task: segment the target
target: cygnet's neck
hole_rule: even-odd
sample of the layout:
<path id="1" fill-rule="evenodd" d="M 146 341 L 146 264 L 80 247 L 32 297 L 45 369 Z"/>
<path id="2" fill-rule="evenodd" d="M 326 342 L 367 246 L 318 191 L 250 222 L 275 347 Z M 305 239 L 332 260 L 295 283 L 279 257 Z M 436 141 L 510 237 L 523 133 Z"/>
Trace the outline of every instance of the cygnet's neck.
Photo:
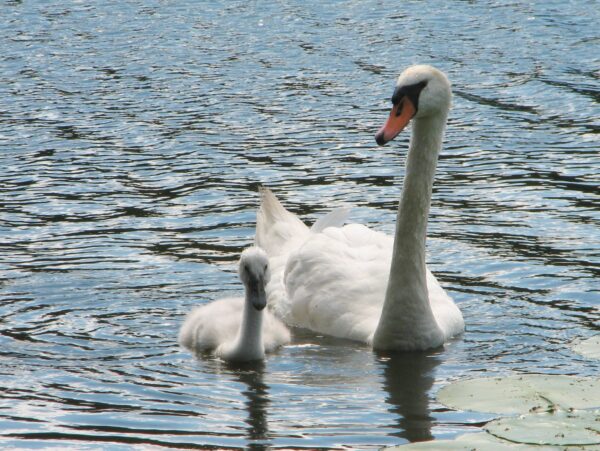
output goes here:
<path id="1" fill-rule="evenodd" d="M 246 289 L 244 307 L 240 329 L 236 337 L 234 345 L 231 352 L 235 357 L 234 358 L 240 360 L 249 360 L 262 359 L 264 356 L 264 348 L 262 331 L 263 311 L 260 311 L 253 307 L 253 298 L 255 290 Z"/>
<path id="2" fill-rule="evenodd" d="M 441 147 L 446 121 L 446 114 L 421 119 L 414 119 L 410 147 L 407 157 L 405 178 L 398 210 L 392 260 L 386 295 L 379 323 L 373 338 L 373 346 L 377 349 L 400 349 L 407 350 L 437 347 L 443 343 L 443 335 L 433 315 L 429 301 L 426 277 L 426 263 L 425 246 L 432 189 L 439 151 Z"/>

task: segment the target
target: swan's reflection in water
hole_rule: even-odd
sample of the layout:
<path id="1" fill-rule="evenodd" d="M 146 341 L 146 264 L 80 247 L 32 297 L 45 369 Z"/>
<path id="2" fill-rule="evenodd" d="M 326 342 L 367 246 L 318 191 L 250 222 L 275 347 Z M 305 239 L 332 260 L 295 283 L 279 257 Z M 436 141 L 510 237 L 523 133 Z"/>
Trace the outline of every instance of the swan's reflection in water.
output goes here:
<path id="1" fill-rule="evenodd" d="M 267 449 L 269 446 L 268 441 L 269 437 L 268 420 L 268 410 L 270 403 L 268 387 L 264 382 L 265 365 L 263 361 L 255 361 L 240 364 L 228 363 L 227 367 L 246 388 L 240 393 L 246 398 L 244 403 L 248 414 L 246 421 L 247 425 L 247 449 L 260 450 Z"/>
<path id="2" fill-rule="evenodd" d="M 346 341 L 327 337 L 318 337 L 318 344 L 312 347 L 301 346 L 290 351 L 289 362 L 293 361 L 294 375 L 289 379 L 282 372 L 277 376 L 280 383 L 279 391 L 286 387 L 290 396 L 298 396 L 297 386 L 302 386 L 302 393 L 333 388 L 328 396 L 317 399 L 309 396 L 305 401 L 311 404 L 315 411 L 326 413 L 322 423 L 312 420 L 301 424 L 312 431 L 339 436 L 340 443 L 352 443 L 363 426 L 360 422 L 370 421 L 370 413 L 379 414 L 388 410 L 392 415 L 391 425 L 394 431 L 390 434 L 388 425 L 386 433 L 411 442 L 432 440 L 433 417 L 430 412 L 430 393 L 434 383 L 436 368 L 443 362 L 443 354 L 439 351 L 411 353 L 393 353 L 373 352 L 365 347 L 355 347 Z M 241 385 L 240 390 L 243 403 L 245 448 L 256 450 L 270 449 L 277 437 L 282 436 L 278 426 L 283 421 L 299 424 L 297 401 L 291 401 L 283 413 L 279 410 L 274 424 L 270 424 L 273 406 L 272 393 L 274 389 L 264 380 L 270 377 L 265 362 L 260 361 L 241 364 L 219 362 L 217 371 L 225 373 L 227 377 Z M 366 398 L 349 396 L 346 392 L 339 392 L 339 384 L 353 387 L 352 393 L 365 389 Z M 297 331 L 296 342 L 301 345 L 315 342 L 316 338 L 311 334 L 301 335 L 303 331 Z M 325 363 L 335 361 L 338 373 L 322 374 L 319 370 Z M 381 402 L 381 396 L 369 396 L 373 389 L 384 392 L 384 405 L 369 404 L 369 400 Z M 339 404 L 339 415 L 328 415 L 330 409 Z M 287 436 L 294 444 L 301 444 L 303 438 Z M 373 443 L 377 443 L 377 434 L 373 431 Z M 314 441 L 310 444 L 319 447 L 320 443 Z"/>
<path id="3" fill-rule="evenodd" d="M 401 431 L 393 435 L 404 438 L 411 442 L 430 440 L 434 437 L 431 433 L 432 421 L 429 408 L 429 393 L 433 385 L 435 368 L 441 363 L 440 353 L 436 351 L 428 352 L 402 353 L 376 353 L 377 360 L 383 368 L 384 382 L 384 389 L 388 395 L 385 401 L 390 404 L 390 411 L 400 416 L 398 424 Z"/>

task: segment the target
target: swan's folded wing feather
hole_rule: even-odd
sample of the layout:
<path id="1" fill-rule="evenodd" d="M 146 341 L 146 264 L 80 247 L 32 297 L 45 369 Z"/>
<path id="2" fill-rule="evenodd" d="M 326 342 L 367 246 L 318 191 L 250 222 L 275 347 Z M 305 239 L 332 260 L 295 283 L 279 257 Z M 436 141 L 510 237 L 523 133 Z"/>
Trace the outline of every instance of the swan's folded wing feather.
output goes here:
<path id="1" fill-rule="evenodd" d="M 297 247 L 305 240 L 309 233 L 308 227 L 295 215 L 285 209 L 271 191 L 267 188 L 262 187 L 260 190 L 261 198 L 261 203 L 257 213 L 255 244 L 265 250 L 270 258 L 275 256 L 284 254 Z"/>
<path id="2" fill-rule="evenodd" d="M 379 319 L 388 278 L 391 258 L 391 238 L 356 223 L 340 228 L 327 228 L 322 233 L 312 234 L 300 248 L 291 254 L 287 262 L 284 278 L 284 284 L 286 299 L 278 304 L 278 313 L 288 322 L 320 332 L 341 337 L 367 342 L 375 328 Z"/>
<path id="3" fill-rule="evenodd" d="M 339 208 L 330 212 L 324 216 L 318 219 L 312 226 L 310 230 L 313 233 L 319 233 L 323 231 L 329 227 L 342 227 L 347 219 L 350 212 L 350 208 Z"/>
<path id="4" fill-rule="evenodd" d="M 438 325 L 446 337 L 454 336 L 464 331 L 464 320 L 461 311 L 451 298 L 441 286 L 433 274 L 427 269 L 426 278 L 427 276 L 427 286 L 430 303 L 434 316 Z"/>

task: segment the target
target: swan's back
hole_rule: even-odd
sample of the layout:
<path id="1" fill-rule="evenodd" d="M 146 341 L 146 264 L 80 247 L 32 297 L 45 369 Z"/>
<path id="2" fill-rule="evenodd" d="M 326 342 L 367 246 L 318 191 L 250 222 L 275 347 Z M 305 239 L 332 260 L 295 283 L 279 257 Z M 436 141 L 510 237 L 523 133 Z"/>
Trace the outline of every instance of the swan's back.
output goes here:
<path id="1" fill-rule="evenodd" d="M 269 189 L 265 188 L 260 188 L 261 200 L 260 207 L 257 213 L 255 244 L 264 250 L 270 259 L 282 255 L 286 255 L 294 249 L 298 248 L 309 235 L 309 228 L 295 215 L 285 209 Z M 271 270 L 273 273 L 273 267 L 271 263 Z"/>
<path id="2" fill-rule="evenodd" d="M 257 220 L 257 243 L 267 251 L 271 268 L 271 279 L 266 288 L 269 308 L 287 323 L 319 332 L 344 338 L 371 343 L 381 315 L 390 273 L 393 243 L 392 237 L 359 224 L 352 224 L 341 227 L 332 222 L 333 226 L 310 230 L 295 216 L 284 208 L 270 191 L 263 189 L 261 206 Z M 448 337 L 460 332 L 463 327 L 462 314 L 428 269 L 426 274 L 429 299 L 432 311 L 441 330 Z M 274 236 L 269 233 L 274 230 L 279 231 Z"/>
<path id="3" fill-rule="evenodd" d="M 381 312 L 391 257 L 389 250 L 388 237 L 358 224 L 353 224 L 339 228 L 331 227 L 309 237 L 303 245 L 288 257 L 284 278 L 287 298 L 279 300 L 276 310 L 285 320 L 319 332 L 360 341 L 368 342 L 377 325 Z"/>
<path id="4" fill-rule="evenodd" d="M 299 249 L 288 256 L 283 282 L 286 296 L 273 301 L 276 313 L 289 323 L 339 337 L 370 343 L 381 314 L 391 267 L 393 238 L 358 224 L 352 224 L 339 228 L 330 227 L 317 234 L 311 235 Z M 463 329 L 462 315 L 454 303 L 439 284 L 431 272 L 427 270 L 427 287 L 432 310 L 440 328 L 451 336 Z"/>

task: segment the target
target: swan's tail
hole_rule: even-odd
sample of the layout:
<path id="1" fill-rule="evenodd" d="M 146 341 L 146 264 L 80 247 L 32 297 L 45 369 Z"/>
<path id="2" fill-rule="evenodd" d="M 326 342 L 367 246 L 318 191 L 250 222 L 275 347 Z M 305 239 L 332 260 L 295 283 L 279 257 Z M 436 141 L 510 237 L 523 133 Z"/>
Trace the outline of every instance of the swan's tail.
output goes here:
<path id="1" fill-rule="evenodd" d="M 276 256 L 288 252 L 296 247 L 303 241 L 304 241 L 309 233 L 308 227 L 296 216 L 284 208 L 272 192 L 267 187 L 260 187 L 261 202 L 257 214 L 255 244 L 265 250 L 270 257 Z"/>

